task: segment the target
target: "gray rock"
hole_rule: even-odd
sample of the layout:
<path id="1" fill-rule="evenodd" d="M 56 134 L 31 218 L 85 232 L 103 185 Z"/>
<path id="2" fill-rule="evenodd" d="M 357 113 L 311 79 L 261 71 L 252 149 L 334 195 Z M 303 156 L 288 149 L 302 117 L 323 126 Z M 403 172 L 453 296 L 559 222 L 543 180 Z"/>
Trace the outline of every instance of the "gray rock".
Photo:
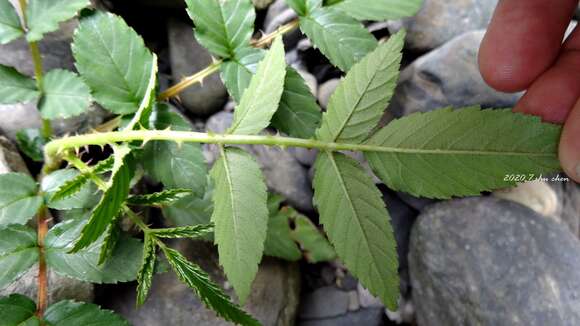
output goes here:
<path id="1" fill-rule="evenodd" d="M 198 43 L 194 36 L 193 28 L 190 24 L 182 22 L 178 20 L 170 20 L 168 29 L 169 37 L 169 45 L 171 66 L 174 82 L 178 82 L 183 78 L 202 70 L 212 63 L 212 59 L 210 53 Z M 182 103 L 185 107 L 195 115 L 204 116 L 210 115 L 221 109 L 227 100 L 227 91 L 220 78 L 219 74 L 213 74 L 205 79 L 202 85 L 198 84 L 190 87 L 179 95 Z"/>
<path id="2" fill-rule="evenodd" d="M 27 174 L 29 174 L 28 168 L 19 153 L 15 145 L 9 140 L 2 136 L 0 136 L 0 174 L 3 174 L 13 172 L 17 172 Z"/>
<path id="3" fill-rule="evenodd" d="M 320 104 L 322 108 L 326 108 L 332 95 L 338 86 L 340 84 L 341 80 L 337 78 L 335 78 L 327 81 L 320 85 L 319 89 L 318 90 L 318 99 Z"/>
<path id="4" fill-rule="evenodd" d="M 417 112 L 425 112 L 446 106 L 463 107 L 473 105 L 500 108 L 513 106 L 521 96 L 521 93 L 509 94 L 495 91 L 485 83 L 479 71 L 477 60 L 479 46 L 484 35 L 484 31 L 473 31 L 458 37 L 441 47 L 421 57 L 402 71 L 400 80 L 388 111 L 393 113 L 397 117 Z"/>
<path id="5" fill-rule="evenodd" d="M 384 315 L 384 310 L 380 308 L 375 308 L 371 309 L 363 309 L 343 315 L 338 317 L 318 320 L 313 320 L 303 321 L 298 324 L 300 326 L 351 326 L 355 325 L 368 326 L 380 326 L 384 325 L 383 321 Z"/>
<path id="6" fill-rule="evenodd" d="M 357 292 L 360 304 L 363 308 L 384 308 L 384 306 L 380 300 L 374 296 L 365 288 L 359 283 L 357 290 Z"/>
<path id="7" fill-rule="evenodd" d="M 548 183 L 556 193 L 558 198 L 558 207 L 554 216 L 568 227 L 572 233 L 580 237 L 580 184 L 571 181 L 567 182 L 551 181 Z"/>
<path id="8" fill-rule="evenodd" d="M 135 309 L 135 287 L 131 286 L 123 291 L 115 290 L 105 302 L 105 306 L 118 312 L 124 316 L 134 325 L 161 326 L 169 325 L 180 326 L 192 325 L 199 326 L 220 326 L 233 325 L 216 316 L 214 312 L 208 310 L 194 294 L 192 290 L 178 280 L 172 271 L 155 275 L 148 300 L 140 309 Z M 297 266 L 272 259 L 265 259 L 262 263 L 252 288 L 252 293 L 248 299 L 244 309 L 257 319 L 265 326 L 290 326 L 294 324 L 298 303 L 300 284 L 300 277 Z M 216 250 L 207 243 L 180 241 L 177 248 L 186 254 L 193 261 L 210 273 L 211 278 L 224 288 L 225 280 L 223 274 L 220 270 Z M 232 297 L 234 291 L 231 289 L 226 292 Z"/>
<path id="9" fill-rule="evenodd" d="M 299 315 L 301 319 L 307 320 L 310 319 L 319 319 L 333 317 L 345 314 L 349 311 L 349 293 L 332 286 L 320 288 L 305 296 L 301 302 Z"/>
<path id="10" fill-rule="evenodd" d="M 430 206 L 419 218 L 413 230 L 409 257 L 414 300 L 418 325 L 576 325 L 580 323 L 580 242 L 563 226 L 519 204 L 491 197 L 455 200 Z"/>
<path id="11" fill-rule="evenodd" d="M 268 8 L 263 25 L 263 30 L 265 34 L 271 33 L 275 31 L 280 27 L 298 18 L 296 13 L 290 8 L 286 4 L 284 0 L 275 0 Z M 301 32 L 297 29 L 288 33 L 283 36 L 286 47 L 288 49 L 294 48 L 302 38 Z"/>
<path id="12" fill-rule="evenodd" d="M 289 148 L 289 152 L 303 165 L 309 167 L 313 165 L 314 165 L 316 159 L 318 154 L 318 151 L 314 149 L 298 148 Z"/>
<path id="13" fill-rule="evenodd" d="M 313 210 L 312 199 L 313 194 L 312 189 L 306 168 L 302 166 L 288 150 L 283 150 L 277 147 L 259 146 L 241 146 L 254 155 L 259 163 L 266 179 L 266 182 L 270 190 L 285 197 L 290 205 L 300 210 L 309 212 Z M 231 125 L 233 117 L 233 113 L 221 112 L 211 116 L 207 123 L 206 129 L 216 133 L 223 133 Z M 210 145 L 204 145 L 204 152 L 208 162 L 213 163 L 217 157 L 218 152 L 216 146 Z"/>
<path id="14" fill-rule="evenodd" d="M 70 300 L 74 300 L 82 302 L 92 302 L 94 299 L 94 288 L 93 284 L 84 282 L 66 277 L 49 270 L 48 276 L 49 288 L 48 300 L 49 304 L 55 303 L 66 299 Z M 32 298 L 36 298 L 38 289 L 38 283 L 37 278 L 39 266 L 35 265 L 17 280 L 0 290 L 0 297 L 9 295 L 15 293 L 21 294 Z"/>
<path id="15" fill-rule="evenodd" d="M 445 43 L 453 38 L 466 32 L 487 28 L 498 0 L 452 0 L 448 1 L 432 0 L 425 0 L 422 9 L 413 17 L 407 18 L 402 20 L 390 22 L 390 32 L 394 32 L 404 27 L 407 31 L 406 46 L 415 50 L 428 50 L 433 49 Z"/>
<path id="16" fill-rule="evenodd" d="M 413 208 L 418 211 L 422 211 L 423 210 L 428 206 L 430 205 L 438 202 L 438 200 L 433 199 L 416 197 L 406 193 L 402 192 L 397 192 L 397 196 L 404 202 L 409 206 Z"/>

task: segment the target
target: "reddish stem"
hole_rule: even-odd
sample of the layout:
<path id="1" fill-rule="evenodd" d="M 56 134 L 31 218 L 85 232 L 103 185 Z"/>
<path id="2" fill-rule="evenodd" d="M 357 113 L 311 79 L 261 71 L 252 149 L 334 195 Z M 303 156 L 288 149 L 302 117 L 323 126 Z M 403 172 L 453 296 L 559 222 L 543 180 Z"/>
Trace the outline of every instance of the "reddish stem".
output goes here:
<path id="1" fill-rule="evenodd" d="M 47 268 L 45 256 L 45 238 L 48 231 L 48 222 L 47 215 L 48 211 L 46 207 L 42 207 L 37 216 L 37 242 L 39 250 L 39 258 L 38 262 L 39 266 L 38 271 L 38 277 L 37 308 L 36 315 L 41 322 L 42 320 L 48 304 L 48 281 Z"/>

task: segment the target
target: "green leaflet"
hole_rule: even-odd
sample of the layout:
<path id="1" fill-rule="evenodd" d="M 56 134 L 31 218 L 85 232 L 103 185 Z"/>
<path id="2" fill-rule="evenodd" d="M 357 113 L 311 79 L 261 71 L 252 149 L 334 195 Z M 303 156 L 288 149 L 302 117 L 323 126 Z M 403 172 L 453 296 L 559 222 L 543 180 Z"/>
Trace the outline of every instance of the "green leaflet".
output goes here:
<path id="1" fill-rule="evenodd" d="M 37 195 L 38 187 L 36 183 L 30 176 L 19 173 L 0 174 L 0 227 L 12 224 L 23 224 L 27 223 L 29 219 L 33 217 L 41 206 L 43 201 L 42 197 Z"/>
<path id="2" fill-rule="evenodd" d="M 206 191 L 202 196 L 198 196 L 191 194 L 177 201 L 171 206 L 163 208 L 163 215 L 173 223 L 178 226 L 186 226 L 210 223 L 211 217 L 213 210 L 213 204 L 212 200 L 213 196 L 213 186 L 211 182 L 209 182 Z"/>
<path id="3" fill-rule="evenodd" d="M 313 137 L 316 129 L 320 124 L 322 113 L 321 109 L 318 105 L 316 99 L 300 74 L 291 67 L 287 67 L 287 70 L 284 85 L 284 90 L 280 102 L 279 107 L 272 119 L 272 124 L 276 129 L 289 135 L 289 136 L 307 139 Z"/>
<path id="4" fill-rule="evenodd" d="M 47 310 L 44 315 L 44 319 L 48 325 L 61 326 L 77 326 L 81 325 L 102 326 L 129 326 L 130 324 L 120 316 L 110 311 L 101 309 L 100 307 L 94 304 L 76 302 L 66 300 L 68 301 L 62 301 L 51 306 Z"/>
<path id="5" fill-rule="evenodd" d="M 300 18 L 300 25 L 301 29 L 313 43 L 330 61 L 335 66 L 346 72 L 357 62 L 370 52 L 376 48 L 377 42 L 373 35 L 364 28 L 359 22 L 342 12 L 332 8 L 325 7 L 314 10 L 309 16 Z"/>
<path id="6" fill-rule="evenodd" d="M 148 293 L 151 287 L 157 258 L 156 252 L 156 248 L 155 239 L 146 233 L 144 241 L 143 254 L 143 258 L 140 269 L 138 273 L 137 280 L 138 284 L 137 289 L 137 306 L 140 306 L 144 304 L 147 298 Z"/>
<path id="7" fill-rule="evenodd" d="M 55 271 L 63 275 L 84 281 L 98 284 L 124 282 L 135 280 L 141 260 L 142 243 L 138 240 L 124 236 L 120 237 L 112 253 L 104 264 L 99 265 L 100 254 L 105 234 L 101 234 L 98 240 L 85 249 L 73 253 L 69 253 L 73 247 L 82 229 L 86 224 L 86 220 L 69 220 L 58 224 L 49 231 L 46 238 L 46 256 L 47 264 Z"/>
<path id="8" fill-rule="evenodd" d="M 286 71 L 286 66 L 284 52 L 284 46 L 281 38 L 278 38 L 259 65 L 256 73 L 252 79 L 239 104 L 235 109 L 233 122 L 231 128 L 228 129 L 228 133 L 242 135 L 257 134 L 268 126 L 279 105 L 283 90 Z"/>
<path id="9" fill-rule="evenodd" d="M 359 20 L 368 20 L 377 21 L 394 20 L 412 16 L 416 14 L 422 6 L 424 0 L 367 0 L 363 1 L 357 0 L 344 0 L 336 2 L 335 8 L 342 10 L 349 15 Z"/>
<path id="10" fill-rule="evenodd" d="M 0 44 L 6 44 L 24 35 L 24 32 L 19 19 L 17 12 L 10 2 L 9 0 L 0 0 Z"/>
<path id="11" fill-rule="evenodd" d="M 44 158 L 43 149 L 47 141 L 41 134 L 40 130 L 36 128 L 26 128 L 18 131 L 16 135 L 16 139 L 18 147 L 23 153 L 31 159 L 36 162 L 43 162 Z"/>
<path id="12" fill-rule="evenodd" d="M 404 43 L 405 32 L 403 31 L 392 36 L 386 43 L 382 44 L 375 50 L 363 58 L 359 63 L 355 64 L 330 98 L 327 112 L 323 115 L 322 126 L 316 131 L 317 139 L 329 142 L 360 143 L 366 139 L 370 133 L 378 124 L 394 92 L 399 74 L 399 68 L 402 57 L 401 53 Z"/>
<path id="13" fill-rule="evenodd" d="M 312 11 L 322 6 L 322 0 L 285 0 L 289 7 L 290 7 L 300 16 L 306 16 Z"/>
<path id="14" fill-rule="evenodd" d="M 162 183 L 166 188 L 179 189 L 190 189 L 197 195 L 203 194 L 207 185 L 207 165 L 200 145 L 192 143 L 184 143 L 180 144 L 164 141 L 153 141 L 146 144 L 143 154 L 143 166 L 148 175 L 157 181 Z M 167 105 L 157 105 L 150 118 L 149 124 L 156 129 L 160 130 L 170 128 L 174 130 L 187 131 L 191 131 L 191 127 L 187 121 L 177 113 L 171 111 Z"/>
<path id="15" fill-rule="evenodd" d="M 27 226 L 15 225 L 11 225 L 0 228 L 0 288 L 3 288 L 24 273 L 38 261 L 38 254 L 37 239 L 35 231 Z"/>
<path id="16" fill-rule="evenodd" d="M 313 183 L 315 192 L 314 201 L 320 213 L 320 220 L 339 257 L 354 276 L 373 294 L 381 299 L 390 310 L 396 310 L 399 293 L 399 283 L 396 245 L 389 217 L 380 193 L 374 183 L 357 162 L 343 154 L 326 152 L 320 154 L 315 164 L 315 175 Z"/>
<path id="17" fill-rule="evenodd" d="M 119 216 L 117 216 L 108 227 L 105 233 L 105 236 L 102 243 L 99 254 L 98 265 L 102 265 L 112 256 L 121 237 L 121 229 L 118 224 Z"/>
<path id="18" fill-rule="evenodd" d="M 280 258 L 289 261 L 299 261 L 302 257 L 302 253 L 296 242 L 291 237 L 290 221 L 287 215 L 280 212 L 276 212 L 273 214 L 271 213 L 268 223 L 267 237 L 264 246 L 264 255 Z"/>
<path id="19" fill-rule="evenodd" d="M 14 68 L 0 64 L 0 104 L 12 104 L 32 101 L 38 98 L 40 94 L 37 89 L 35 81 L 29 77 L 22 74 Z M 6 0 L 0 0 L 0 4 L 3 1 L 8 1 Z"/>
<path id="20" fill-rule="evenodd" d="M 58 170 L 44 177 L 42 181 L 41 188 L 45 195 L 45 199 L 47 206 L 53 209 L 63 210 L 87 208 L 93 208 L 98 202 L 99 198 L 96 194 L 97 190 L 96 186 L 92 183 L 85 183 L 73 194 L 62 199 L 54 200 L 54 195 L 57 190 L 60 191 L 61 187 L 70 181 L 76 179 L 80 173 L 76 170 L 72 169 L 64 169 L 62 170 Z"/>
<path id="21" fill-rule="evenodd" d="M 215 226 L 214 237 L 218 248 L 220 264 L 223 266 L 226 276 L 233 286 L 242 304 L 250 293 L 252 284 L 258 269 L 258 265 L 262 257 L 266 237 L 268 220 L 267 197 L 266 186 L 258 164 L 252 156 L 240 149 L 234 148 L 227 148 L 213 166 L 211 174 L 215 187 L 214 198 L 214 211 L 211 219 Z"/>
<path id="22" fill-rule="evenodd" d="M 106 231 L 109 226 L 121 211 L 123 204 L 127 198 L 129 193 L 130 183 L 133 174 L 133 170 L 126 161 L 130 151 L 127 145 L 121 146 L 113 146 L 115 160 L 108 186 L 101 199 L 93 211 L 89 220 L 83 229 L 80 237 L 76 242 L 74 247 L 71 252 L 78 252 L 79 250 L 87 247 L 93 243 Z"/>
<path id="23" fill-rule="evenodd" d="M 336 254 L 333 248 L 326 238 L 318 229 L 307 217 L 300 214 L 292 209 L 288 209 L 287 213 L 292 219 L 294 223 L 294 228 L 291 232 L 290 235 L 293 240 L 298 243 L 304 252 L 304 256 L 309 263 L 317 263 L 327 261 L 331 261 L 336 258 Z"/>
<path id="24" fill-rule="evenodd" d="M 36 309 L 36 305 L 34 301 L 25 296 L 18 294 L 11 294 L 10 296 L 4 297 L 0 297 L 0 320 L 3 325 L 10 326 L 14 325 L 23 326 L 37 326 L 40 324 L 38 319 L 35 317 Z"/>
<path id="25" fill-rule="evenodd" d="M 219 315 L 225 319 L 240 325 L 249 326 L 258 326 L 261 324 L 246 313 L 238 306 L 230 301 L 226 294 L 214 283 L 210 280 L 209 276 L 198 266 L 190 262 L 178 252 L 175 250 L 162 246 L 162 249 L 168 261 L 179 278 L 183 282 L 193 289 L 207 307 L 215 311 Z"/>
<path id="26" fill-rule="evenodd" d="M 59 27 L 59 23 L 65 21 L 74 17 L 78 11 L 90 5 L 90 0 L 29 0 L 28 3 L 27 10 L 28 32 L 26 36 L 28 42 L 40 41 L 45 33 L 56 31 Z"/>
<path id="27" fill-rule="evenodd" d="M 128 114 L 136 112 L 146 95 L 150 81 L 150 74 L 154 59 L 150 51 L 146 48 L 142 38 L 119 17 L 109 13 L 100 13 L 93 16 L 83 19 L 75 34 L 72 48 L 78 70 L 85 81 L 90 87 L 97 102 L 110 111 L 117 114 Z"/>
<path id="28" fill-rule="evenodd" d="M 560 170 L 557 152 L 557 146 L 561 131 L 561 126 L 544 123 L 537 117 L 515 114 L 508 110 L 480 110 L 477 106 L 458 110 L 442 109 L 426 113 L 414 114 L 392 122 L 372 137 L 367 144 L 384 147 L 388 152 L 370 152 L 365 154 L 374 171 L 391 189 L 407 192 L 415 196 L 434 198 L 449 198 L 453 196 L 479 195 L 483 191 L 513 186 L 516 182 L 504 180 L 507 174 L 531 175 L 536 177 Z"/>
<path id="29" fill-rule="evenodd" d="M 90 88 L 83 82 L 81 78 L 74 73 L 66 70 L 56 69 L 46 74 L 43 81 L 43 95 L 39 103 L 39 109 L 43 118 L 51 120 L 59 118 L 67 118 L 79 115 L 85 112 L 89 106 L 91 101 Z"/>
<path id="30" fill-rule="evenodd" d="M 113 155 L 108 158 L 99 162 L 92 169 L 91 173 L 85 173 L 79 173 L 76 177 L 66 180 L 65 179 L 56 191 L 56 189 L 48 201 L 49 202 L 57 202 L 75 195 L 75 194 L 83 189 L 85 185 L 90 179 L 92 174 L 98 175 L 99 174 L 110 171 L 113 167 L 115 158 Z"/>
<path id="31" fill-rule="evenodd" d="M 198 238 L 203 237 L 213 232 L 214 225 L 210 224 L 199 224 L 201 225 L 178 227 L 174 228 L 158 229 L 151 230 L 151 234 L 159 238 L 167 238 L 171 239 L 184 238 Z"/>
<path id="32" fill-rule="evenodd" d="M 157 75 L 158 69 L 157 56 L 153 53 L 153 58 L 146 91 L 137 111 L 129 123 L 124 129 L 127 130 L 134 130 L 140 123 L 148 128 L 148 122 L 150 118 L 153 108 L 155 101 L 155 90 L 157 83 Z"/>
<path id="33" fill-rule="evenodd" d="M 138 195 L 130 196 L 127 200 L 127 204 L 131 205 L 163 207 L 172 205 L 175 202 L 186 197 L 192 193 L 192 191 L 187 189 L 170 189 L 159 192 L 151 194 L 143 195 Z"/>
<path id="34" fill-rule="evenodd" d="M 234 57 L 235 52 L 241 48 L 248 46 L 254 29 L 255 13 L 254 8 L 250 0 L 186 0 L 188 13 L 195 24 L 195 36 L 199 43 L 215 55 L 224 58 L 229 58 Z"/>
<path id="35" fill-rule="evenodd" d="M 235 56 L 228 60 L 224 61 L 220 67 L 221 71 L 221 77 L 228 91 L 236 103 L 240 103 L 243 94 L 249 85 L 252 77 L 256 72 L 259 62 L 263 59 L 266 52 L 263 50 L 250 47 L 246 47 L 236 51 Z"/>

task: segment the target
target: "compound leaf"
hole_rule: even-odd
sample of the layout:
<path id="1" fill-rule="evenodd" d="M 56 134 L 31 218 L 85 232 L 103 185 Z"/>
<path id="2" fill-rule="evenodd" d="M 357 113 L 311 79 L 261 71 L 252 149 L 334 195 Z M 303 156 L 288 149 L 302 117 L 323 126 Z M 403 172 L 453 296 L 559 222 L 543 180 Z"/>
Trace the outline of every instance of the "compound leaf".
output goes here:
<path id="1" fill-rule="evenodd" d="M 93 91 L 94 96 L 97 102 L 110 111 L 117 114 L 128 114 L 136 112 L 147 94 L 150 74 L 154 59 L 152 53 L 146 48 L 142 38 L 119 17 L 109 13 L 100 13 L 93 16 L 83 19 L 75 34 L 72 48 L 78 70 L 85 81 Z"/>
<path id="2" fill-rule="evenodd" d="M 192 191 L 188 189 L 170 189 L 159 192 L 151 194 L 143 195 L 138 195 L 130 196 L 127 200 L 127 204 L 131 205 L 148 206 L 153 206 L 160 207 L 169 206 L 192 193 Z"/>
<path id="3" fill-rule="evenodd" d="M 264 50 L 250 47 L 246 47 L 236 51 L 235 56 L 223 62 L 220 67 L 221 71 L 221 77 L 229 93 L 236 102 L 239 104 L 243 94 L 249 85 L 252 77 L 256 72 L 259 62 L 264 58 L 265 52 Z"/>
<path id="4" fill-rule="evenodd" d="M 259 65 L 256 73 L 253 77 L 239 104 L 235 110 L 232 126 L 227 133 L 244 135 L 253 134 L 257 134 L 268 126 L 279 105 L 280 100 L 283 91 L 286 72 L 286 66 L 282 39 L 278 38 Z"/>
<path id="5" fill-rule="evenodd" d="M 10 42 L 24 35 L 24 30 L 21 25 L 20 19 L 16 10 L 12 5 L 9 0 L 0 0 L 0 44 L 5 44 Z"/>
<path id="6" fill-rule="evenodd" d="M 185 257 L 175 250 L 167 247 L 161 247 L 169 263 L 181 281 L 188 285 L 198 295 L 205 305 L 215 311 L 219 315 L 225 319 L 234 323 L 246 326 L 258 326 L 261 324 L 246 313 L 238 306 L 230 301 L 227 295 L 214 283 L 210 279 L 208 274 L 203 271 L 200 267 L 188 261 Z"/>
<path id="7" fill-rule="evenodd" d="M 130 324 L 122 317 L 110 311 L 101 309 L 100 307 L 94 304 L 76 302 L 66 300 L 68 301 L 62 301 L 51 306 L 47 310 L 44 315 L 44 319 L 47 325 L 64 326 L 76 326 L 80 325 L 103 326 L 130 326 Z"/>
<path id="8" fill-rule="evenodd" d="M 0 64 L 0 104 L 12 104 L 32 101 L 38 98 L 40 94 L 37 89 L 35 81 L 29 77 L 22 74 L 14 68 Z"/>
<path id="9" fill-rule="evenodd" d="M 322 124 L 316 133 L 318 139 L 329 142 L 359 143 L 365 140 L 378 123 L 394 92 L 399 74 L 399 67 L 402 56 L 401 51 L 403 46 L 405 33 L 399 32 L 375 50 L 366 56 L 349 71 L 346 77 L 340 84 L 330 99 L 327 112 L 323 116 Z"/>
<path id="10" fill-rule="evenodd" d="M 363 1 L 357 0 L 338 0 L 335 6 L 338 9 L 342 10 L 349 15 L 359 20 L 368 20 L 377 21 L 394 20 L 412 16 L 416 14 L 420 10 L 424 0 L 367 0 Z"/>
<path id="11" fill-rule="evenodd" d="M 375 49 L 377 45 L 377 41 L 372 34 L 368 31 L 355 19 L 336 9 L 323 7 L 314 10 L 310 15 L 300 18 L 300 25 L 301 29 L 308 37 L 312 42 L 330 61 L 335 66 L 346 72 L 357 62 L 361 59 L 368 53 Z"/>
<path id="12" fill-rule="evenodd" d="M 98 202 L 97 189 L 94 184 L 85 182 L 76 192 L 65 198 L 55 200 L 55 192 L 60 190 L 60 189 L 72 180 L 75 180 L 80 174 L 77 170 L 71 169 L 64 169 L 62 170 L 58 170 L 44 177 L 41 184 L 41 188 L 45 195 L 45 200 L 48 206 L 53 209 L 64 210 L 88 208 L 94 207 Z"/>
<path id="13" fill-rule="evenodd" d="M 320 213 L 320 220 L 339 257 L 345 264 L 349 271 L 353 273 L 370 292 L 381 299 L 390 310 L 396 310 L 399 293 L 399 283 L 396 244 L 391 226 L 389 222 L 390 218 L 383 201 L 381 194 L 375 186 L 373 181 L 365 172 L 356 161 L 340 153 L 321 153 L 315 164 L 315 176 L 313 184 L 315 192 L 314 201 Z"/>
<path id="14" fill-rule="evenodd" d="M 203 237 L 213 232 L 214 227 L 213 224 L 199 224 L 201 225 L 188 226 L 172 228 L 160 229 L 155 229 L 150 233 L 157 237 L 162 238 L 168 238 L 172 239 L 183 238 L 198 238 Z"/>
<path id="15" fill-rule="evenodd" d="M 392 122 L 372 137 L 367 143 L 374 146 L 380 146 L 382 150 L 365 154 L 374 171 L 391 189 L 406 192 L 418 197 L 441 198 L 449 198 L 453 196 L 463 196 L 478 195 L 483 191 L 509 187 L 515 185 L 514 181 L 505 180 L 507 174 L 518 174 L 536 176 L 544 175 L 561 170 L 556 152 L 562 127 L 541 122 L 540 118 L 513 113 L 508 110 L 480 110 L 477 106 L 458 110 L 442 109 L 426 113 L 414 114 Z"/>
<path id="16" fill-rule="evenodd" d="M 189 15 L 195 24 L 195 36 L 199 43 L 215 55 L 224 58 L 232 58 L 237 50 L 248 45 L 254 30 L 255 12 L 254 8 L 250 0 L 186 0 Z"/>
<path id="17" fill-rule="evenodd" d="M 320 8 L 322 5 L 323 0 L 286 0 L 286 2 L 290 8 L 291 7 L 299 16 L 306 16 L 312 11 L 315 9 Z"/>
<path id="18" fill-rule="evenodd" d="M 83 229 L 80 237 L 76 242 L 72 252 L 76 252 L 87 247 L 96 241 L 107 229 L 121 211 L 123 205 L 129 194 L 130 182 L 132 178 L 133 172 L 127 161 L 130 150 L 126 144 L 122 146 L 113 146 L 115 161 L 110 179 L 107 184 L 107 188 L 96 207 L 92 212 L 88 222 Z"/>
<path id="19" fill-rule="evenodd" d="M 90 0 L 29 0 L 26 12 L 27 20 L 28 24 L 27 41 L 32 42 L 41 40 L 45 33 L 56 31 L 59 27 L 59 23 L 65 21 L 74 17 L 78 11 L 90 5 Z"/>
<path id="20" fill-rule="evenodd" d="M 284 84 L 284 90 L 280 102 L 279 107 L 272 119 L 272 125 L 279 130 L 293 137 L 303 138 L 307 139 L 313 137 L 316 129 L 320 124 L 322 113 L 321 109 L 318 105 L 316 99 L 300 74 L 292 68 L 288 66 Z"/>
<path id="21" fill-rule="evenodd" d="M 85 112 L 89 107 L 91 100 L 90 89 L 79 76 L 72 72 L 66 70 L 56 69 L 47 73 L 43 81 L 43 95 L 39 103 L 39 107 L 42 117 L 49 120 L 60 118 L 67 118 L 79 115 Z"/>
<path id="22" fill-rule="evenodd" d="M 137 275 L 137 280 L 138 284 L 137 289 L 137 305 L 140 306 L 144 304 L 145 302 L 152 284 L 152 281 L 155 270 L 156 260 L 157 260 L 155 240 L 150 235 L 146 234 L 144 239 L 143 256 L 140 269 Z"/>
<path id="23" fill-rule="evenodd" d="M 42 204 L 43 198 L 37 195 L 38 187 L 37 183 L 29 176 L 21 173 L 9 173 L 0 175 L 0 226 L 12 224 L 23 224 L 27 223 L 29 219 L 35 215 Z"/>
<path id="24" fill-rule="evenodd" d="M 3 288 L 24 273 L 38 261 L 38 256 L 37 237 L 35 231 L 27 226 L 15 225 L 10 225 L 0 229 L 0 288 Z"/>
<path id="25" fill-rule="evenodd" d="M 141 260 L 142 243 L 137 239 L 121 236 L 110 256 L 103 265 L 99 263 L 101 249 L 106 234 L 101 234 L 98 240 L 86 248 L 75 253 L 69 253 L 72 248 L 82 229 L 86 224 L 86 220 L 68 220 L 58 224 L 49 231 L 46 238 L 46 259 L 49 266 L 60 274 L 87 282 L 98 283 L 110 283 L 125 282 L 135 280 L 138 272 Z"/>
<path id="26" fill-rule="evenodd" d="M 250 293 L 252 282 L 257 272 L 259 263 L 262 257 L 267 230 L 268 219 L 267 198 L 266 186 L 258 164 L 252 156 L 240 149 L 234 148 L 226 148 L 211 170 L 211 175 L 215 185 L 214 200 L 214 211 L 211 219 L 215 226 L 214 237 L 218 248 L 220 264 L 224 267 L 225 274 L 233 286 L 242 304 Z"/>
<path id="27" fill-rule="evenodd" d="M 9 296 L 0 298 L 0 320 L 2 321 L 2 325 L 35 326 L 41 325 L 35 315 L 37 307 L 34 301 L 27 297 L 19 294 L 12 294 Z"/>

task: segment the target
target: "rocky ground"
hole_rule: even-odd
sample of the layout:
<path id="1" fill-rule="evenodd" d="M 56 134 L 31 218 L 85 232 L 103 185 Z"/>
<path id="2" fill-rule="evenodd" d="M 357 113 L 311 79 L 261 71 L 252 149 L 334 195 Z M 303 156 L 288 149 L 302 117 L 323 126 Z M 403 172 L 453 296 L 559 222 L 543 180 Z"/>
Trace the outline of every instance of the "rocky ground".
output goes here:
<path id="1" fill-rule="evenodd" d="M 417 324 L 422 325 L 579 325 L 580 319 L 580 185 L 549 180 L 530 183 L 508 191 L 499 191 L 485 196 L 441 202 L 412 197 L 380 186 L 395 228 L 400 263 L 402 301 L 399 311 L 388 311 L 353 278 L 338 261 L 315 264 L 283 262 L 267 258 L 262 265 L 246 308 L 267 326 L 280 325 L 316 326 Z M 447 106 L 509 107 L 514 105 L 521 95 L 495 92 L 483 82 L 477 67 L 477 51 L 497 0 L 425 0 L 424 8 L 413 18 L 368 25 L 377 37 L 385 37 L 404 26 L 408 31 L 403 70 L 397 92 L 382 122 L 420 111 L 428 111 Z M 227 325 L 203 307 L 190 290 L 167 273 L 156 275 L 150 299 L 142 309 L 136 311 L 134 301 L 135 284 L 95 287 L 55 275 L 50 275 L 51 301 L 66 298 L 93 300 L 122 314 L 136 325 Z M 185 13 L 182 0 L 142 0 L 136 1 L 109 0 L 98 2 L 99 6 L 123 15 L 159 56 L 161 89 L 207 66 L 211 61 L 210 55 L 195 41 L 191 24 Z M 289 204 L 316 221 L 317 217 L 312 206 L 312 167 L 315 155 L 313 151 L 293 149 L 285 150 L 255 146 L 250 148 L 262 165 L 270 190 L 283 195 Z M 224 131 L 231 121 L 233 106 L 219 77 L 215 75 L 183 93 L 175 104 L 199 130 Z M 338 83 L 340 75 L 298 31 L 286 36 L 287 61 L 298 69 L 324 108 Z M 21 159 L 12 142 L 19 128 L 39 127 L 40 119 L 35 108 L 29 105 L 0 105 L 0 173 L 39 168 Z M 46 68 L 74 68 L 69 45 L 75 21 L 40 43 Z M 269 33 L 295 17 L 282 0 L 253 0 L 258 9 L 257 29 Z M 178 246 L 232 293 L 219 268 L 214 248 L 204 243 L 178 242 Z M 22 41 L 0 47 L 0 63 L 15 66 L 22 72 L 33 73 L 26 46 Z M 85 130 L 106 120 L 107 114 L 96 106 L 84 117 L 59 122 L 56 131 L 61 134 Z M 13 292 L 34 293 L 35 273 L 30 273 L 0 293 Z M 213 160 L 213 149 L 209 145 L 205 151 L 209 162 Z"/>

